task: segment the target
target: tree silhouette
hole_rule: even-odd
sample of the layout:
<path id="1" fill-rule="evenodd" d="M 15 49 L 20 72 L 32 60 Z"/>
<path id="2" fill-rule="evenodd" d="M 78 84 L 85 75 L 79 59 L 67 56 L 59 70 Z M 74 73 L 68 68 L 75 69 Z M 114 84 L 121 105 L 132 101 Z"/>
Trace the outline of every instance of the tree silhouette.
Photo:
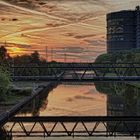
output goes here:
<path id="1" fill-rule="evenodd" d="M 34 51 L 31 55 L 31 62 L 34 63 L 39 63 L 40 61 L 40 56 L 38 52 L 39 51 Z"/>
<path id="2" fill-rule="evenodd" d="M 0 59 L 1 61 L 6 60 L 9 56 L 8 52 L 7 54 L 7 49 L 3 46 L 1 46 L 0 49 Z"/>

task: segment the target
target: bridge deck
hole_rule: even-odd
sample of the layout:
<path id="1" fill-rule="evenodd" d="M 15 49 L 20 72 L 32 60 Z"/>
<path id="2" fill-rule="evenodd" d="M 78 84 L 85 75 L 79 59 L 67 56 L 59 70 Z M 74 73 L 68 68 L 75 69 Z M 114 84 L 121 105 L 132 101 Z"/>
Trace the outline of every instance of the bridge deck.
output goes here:
<path id="1" fill-rule="evenodd" d="M 88 82 L 103 81 L 108 81 L 106 82 L 113 81 L 140 81 L 140 76 L 101 76 L 87 77 L 83 78 L 81 77 L 73 78 L 69 77 L 71 78 L 63 77 L 57 77 L 41 76 L 12 76 L 14 77 L 10 77 L 15 81 L 53 81 L 68 82 Z"/>
<path id="2" fill-rule="evenodd" d="M 92 122 L 97 121 L 95 122 L 99 121 L 97 122 L 104 121 L 140 121 L 140 116 L 50 116 L 44 117 L 46 116 L 42 116 L 40 117 L 14 117 L 8 121 L 11 122 L 27 122 L 25 123 L 30 122 Z"/>
<path id="3" fill-rule="evenodd" d="M 18 81 L 32 81 L 36 80 L 41 81 L 52 81 L 71 82 L 85 82 L 104 81 L 140 81 L 140 63 L 133 64 L 131 63 L 116 63 L 118 64 L 104 63 L 99 64 L 93 63 L 58 63 L 54 64 L 48 63 L 45 65 L 29 65 L 11 66 L 11 69 L 12 79 Z"/>

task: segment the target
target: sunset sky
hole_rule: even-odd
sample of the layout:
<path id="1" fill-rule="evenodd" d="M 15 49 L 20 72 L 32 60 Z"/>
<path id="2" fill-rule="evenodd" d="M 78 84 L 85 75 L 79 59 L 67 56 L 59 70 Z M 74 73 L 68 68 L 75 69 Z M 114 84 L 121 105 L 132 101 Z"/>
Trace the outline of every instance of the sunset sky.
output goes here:
<path id="1" fill-rule="evenodd" d="M 105 52 L 106 52 L 106 14 L 109 12 L 121 10 L 131 9 L 135 9 L 135 6 L 140 5 L 140 0 L 4 0 L 0 0 L 0 44 L 4 44 L 6 42 L 7 49 L 8 49 L 11 55 L 15 55 L 28 54 L 35 50 L 39 51 L 40 55 L 45 58 L 45 48 L 48 48 L 49 59 L 51 59 L 50 54 L 53 49 L 53 59 L 59 61 L 63 61 L 66 55 L 67 61 L 94 61 L 97 56 Z"/>

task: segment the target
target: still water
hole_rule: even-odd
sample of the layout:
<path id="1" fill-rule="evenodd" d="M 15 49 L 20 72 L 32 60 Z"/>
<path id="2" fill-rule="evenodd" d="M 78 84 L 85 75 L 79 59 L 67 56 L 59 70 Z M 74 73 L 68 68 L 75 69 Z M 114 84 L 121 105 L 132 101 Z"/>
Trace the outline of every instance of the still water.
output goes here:
<path id="1" fill-rule="evenodd" d="M 106 104 L 106 97 L 108 97 L 104 94 L 100 93 L 96 90 L 94 85 L 86 86 L 88 85 L 58 85 L 55 89 L 48 94 L 48 96 L 40 97 L 35 101 L 31 104 L 25 108 L 24 108 L 20 114 L 20 115 L 25 116 L 39 115 L 40 116 L 69 116 L 67 115 L 74 116 L 85 115 L 89 116 L 90 115 L 99 116 L 103 115 L 102 116 L 106 115 L 106 109 L 107 111 Z M 33 109 L 29 111 L 28 109 L 32 109 L 31 108 Z M 40 103 L 39 101 L 40 99 Z"/>
<path id="2" fill-rule="evenodd" d="M 25 107 L 18 115 L 19 116 L 81 116 L 113 116 L 117 115 L 115 116 L 133 115 L 135 116 L 140 114 L 140 90 L 136 85 L 138 84 L 134 83 L 94 83 L 96 84 L 88 85 L 59 85 L 48 94 L 42 94 L 42 96 L 37 97 L 33 102 Z M 102 140 L 108 139 L 111 140 L 116 140 L 120 139 L 120 138 L 76 138 L 74 139 L 81 140 L 89 140 L 93 139 Z M 28 140 L 32 139 L 37 140 L 44 140 L 44 138 L 14 138 L 14 140 Z M 59 138 L 61 140 L 71 140 L 74 138 Z M 125 140 L 125 139 L 130 140 L 134 138 L 121 138 L 121 139 Z M 51 140 L 56 140 L 57 138 L 45 138 Z"/>
<path id="3" fill-rule="evenodd" d="M 38 97 L 30 104 L 24 107 L 24 109 L 17 115 L 20 116 L 77 116 L 81 115 L 86 116 L 139 116 L 140 114 L 140 91 L 139 84 L 137 83 L 109 83 L 105 82 L 107 83 L 97 83 L 90 85 L 59 85 L 48 94 L 44 93 Z"/>

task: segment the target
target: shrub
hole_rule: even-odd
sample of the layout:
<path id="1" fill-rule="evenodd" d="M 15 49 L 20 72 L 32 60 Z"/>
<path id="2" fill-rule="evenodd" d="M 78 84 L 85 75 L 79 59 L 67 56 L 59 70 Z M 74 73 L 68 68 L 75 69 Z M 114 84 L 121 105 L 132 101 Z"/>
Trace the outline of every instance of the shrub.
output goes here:
<path id="1" fill-rule="evenodd" d="M 0 67 L 0 101 L 5 101 L 6 99 L 6 95 L 8 91 L 10 83 L 10 76 L 8 72 L 9 71 L 7 71 L 2 67 Z"/>

